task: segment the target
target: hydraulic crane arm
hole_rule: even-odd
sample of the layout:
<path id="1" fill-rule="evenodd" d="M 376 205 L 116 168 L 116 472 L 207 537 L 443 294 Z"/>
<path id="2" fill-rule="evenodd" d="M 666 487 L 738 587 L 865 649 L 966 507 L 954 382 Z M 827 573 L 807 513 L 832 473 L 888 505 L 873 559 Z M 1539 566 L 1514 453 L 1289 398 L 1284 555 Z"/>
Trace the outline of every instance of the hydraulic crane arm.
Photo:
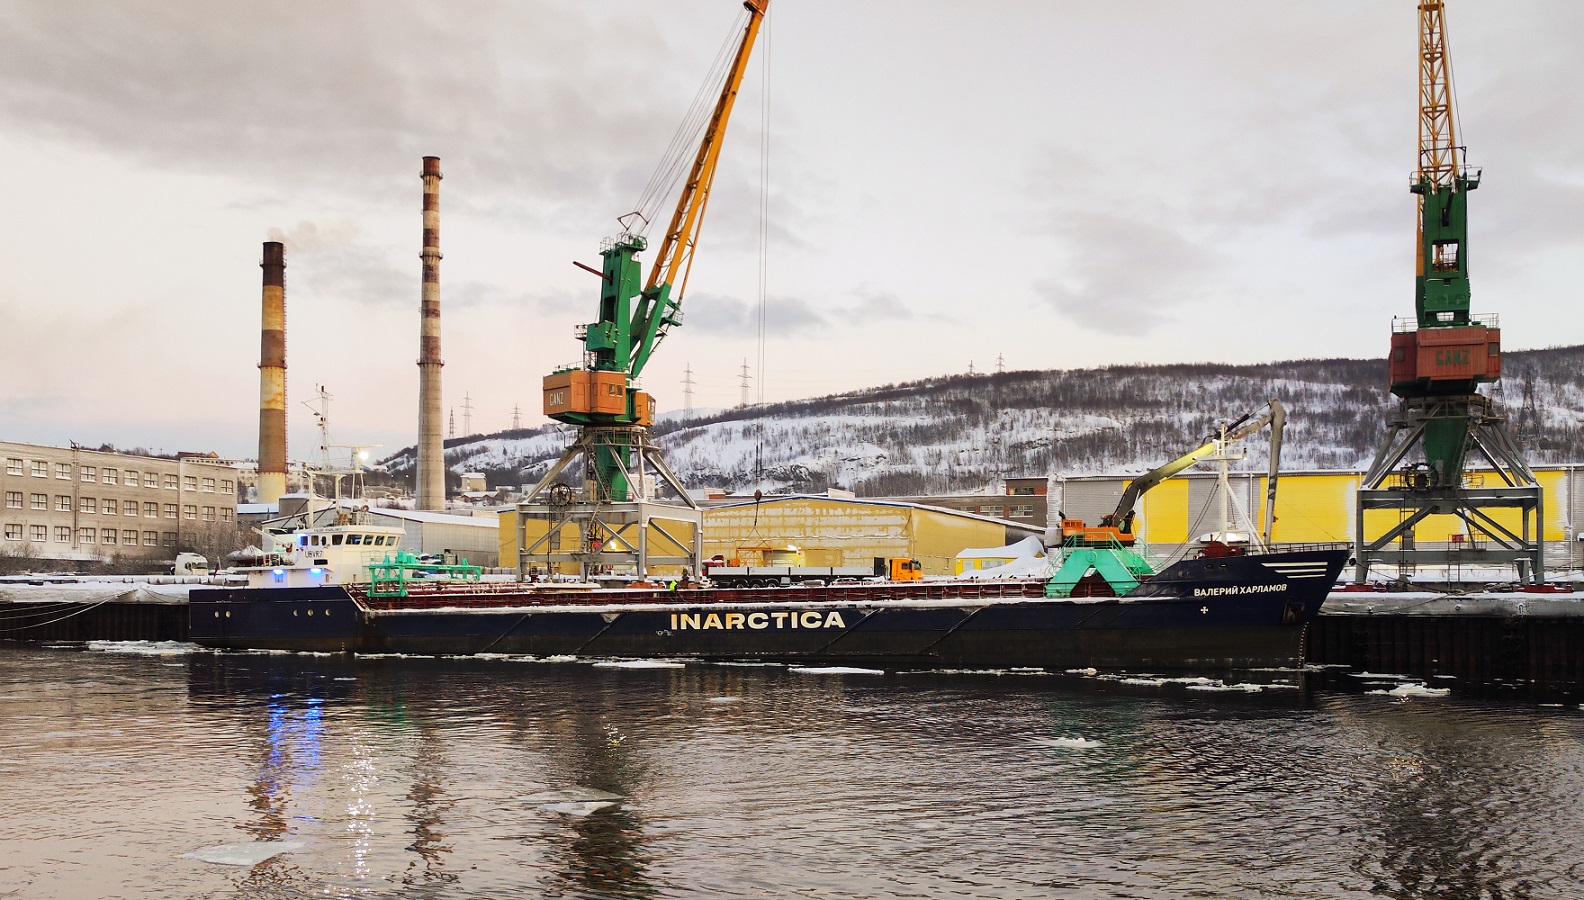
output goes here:
<path id="1" fill-rule="evenodd" d="M 1285 410 L 1281 403 L 1273 399 L 1267 405 L 1266 412 L 1257 416 L 1251 412 L 1224 427 L 1195 449 L 1131 481 L 1125 490 L 1114 512 L 1102 518 L 1102 527 L 1120 528 L 1127 517 L 1131 515 L 1138 500 L 1143 494 L 1216 452 L 1220 448 L 1256 433 L 1268 425 L 1272 425 L 1272 472 L 1274 472 L 1279 452 L 1282 428 L 1285 422 Z M 1274 473 L 1270 483 L 1274 490 Z"/>
<path id="2" fill-rule="evenodd" d="M 723 135 L 743 79 L 749 57 L 770 0 L 746 0 L 743 4 L 749 15 L 741 40 L 706 128 L 699 148 L 643 290 L 633 312 L 631 332 L 634 338 L 629 368 L 632 379 L 638 377 L 654 350 L 671 326 L 680 323 L 680 304 L 691 266 L 693 251 L 703 219 L 717 167 Z"/>

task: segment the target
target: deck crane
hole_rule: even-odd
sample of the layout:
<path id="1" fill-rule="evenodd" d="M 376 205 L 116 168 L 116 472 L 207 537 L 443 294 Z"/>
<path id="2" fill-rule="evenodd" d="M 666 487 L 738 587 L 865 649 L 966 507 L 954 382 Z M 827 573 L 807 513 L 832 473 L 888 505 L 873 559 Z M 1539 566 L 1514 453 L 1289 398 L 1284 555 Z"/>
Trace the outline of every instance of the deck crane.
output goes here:
<path id="1" fill-rule="evenodd" d="M 1460 135 L 1446 33 L 1444 0 L 1422 0 L 1418 5 L 1419 142 L 1417 164 L 1409 182 L 1418 204 L 1414 317 L 1394 319 L 1388 367 L 1390 390 L 1401 402 L 1359 490 L 1355 526 L 1358 581 L 1363 582 L 1373 562 L 1453 564 L 1462 550 L 1417 548 L 1414 530 L 1430 515 L 1457 516 L 1465 532 L 1456 538 L 1489 536 L 1496 546 L 1479 549 L 1482 563 L 1516 563 L 1522 579 L 1539 575 L 1540 488 L 1492 400 L 1477 392 L 1480 384 L 1499 382 L 1501 375 L 1500 330 L 1496 315 L 1470 315 L 1467 194 L 1480 186 L 1481 170 L 1468 166 Z M 1394 508 L 1399 514 L 1397 523 L 1380 535 L 1367 534 L 1365 510 Z M 1464 468 L 1471 452 L 1489 464 L 1495 487 L 1471 486 Z M 1521 524 L 1515 531 L 1484 512 L 1491 507 L 1517 508 Z"/>
<path id="2" fill-rule="evenodd" d="M 1155 571 L 1134 548 L 1137 540 L 1133 527 L 1136 504 L 1143 494 L 1199 462 L 1223 452 L 1229 445 L 1250 437 L 1268 426 L 1271 430 L 1266 505 L 1262 538 L 1266 547 L 1271 543 L 1282 438 L 1286 419 L 1285 406 L 1272 398 L 1263 409 L 1248 413 L 1218 429 L 1194 449 L 1130 481 L 1115 509 L 1102 517 L 1098 526 L 1089 526 L 1084 520 L 1061 517 L 1061 562 L 1046 588 L 1047 596 L 1071 596 L 1092 574 L 1105 582 L 1117 597 L 1127 593 Z M 1202 556 L 1220 556 L 1243 553 L 1242 548 L 1231 548 L 1218 540 L 1201 548 Z"/>
<path id="3" fill-rule="evenodd" d="M 628 228 L 641 222 L 641 214 L 622 216 L 623 233 L 603 242 L 601 270 L 575 263 L 602 278 L 598 319 L 576 330 L 585 350 L 580 364 L 559 369 L 543 379 L 544 413 L 553 420 L 581 427 L 592 455 L 589 485 L 602 501 L 623 502 L 631 497 L 635 458 L 645 443 L 643 431 L 654 422 L 654 398 L 634 386 L 668 330 L 682 324 L 682 299 L 720 155 L 722 140 L 769 0 L 745 0 L 748 19 L 662 241 L 643 286 L 638 255 L 647 248 L 646 238 Z"/>
<path id="4" fill-rule="evenodd" d="M 672 328 L 682 325 L 682 301 L 718 164 L 724 135 L 770 0 L 744 0 L 747 17 L 724 75 L 719 95 L 703 123 L 702 138 L 683 181 L 677 203 L 646 278 L 638 256 L 649 247 L 643 233 L 649 222 L 643 210 L 618 217 L 622 232 L 602 243 L 600 268 L 573 263 L 601 279 L 598 319 L 575 329 L 584 349 L 580 362 L 559 368 L 543 379 L 544 412 L 550 419 L 578 427 L 577 438 L 518 505 L 519 577 L 526 577 L 529 561 L 580 563 L 586 576 L 592 563 L 632 565 L 641 575 L 652 561 L 700 571 L 701 513 L 648 436 L 655 417 L 655 400 L 636 385 L 656 349 Z M 667 484 L 683 506 L 673 508 L 651 502 L 643 483 L 652 476 Z M 582 497 L 555 482 L 572 462 L 583 459 Z M 576 550 L 564 552 L 559 533 L 572 522 L 580 536 Z M 546 521 L 545 530 L 532 544 L 525 524 L 531 517 Z M 670 180 L 664 163 L 651 186 L 663 191 Z M 651 539 L 651 520 L 674 522 L 681 527 L 656 526 Z"/>

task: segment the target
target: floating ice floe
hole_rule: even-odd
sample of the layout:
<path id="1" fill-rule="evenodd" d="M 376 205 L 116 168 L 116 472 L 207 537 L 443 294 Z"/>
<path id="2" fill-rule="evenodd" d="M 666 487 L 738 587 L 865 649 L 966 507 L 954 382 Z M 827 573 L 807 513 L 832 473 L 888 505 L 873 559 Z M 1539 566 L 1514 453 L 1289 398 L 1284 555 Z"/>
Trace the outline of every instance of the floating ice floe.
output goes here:
<path id="1" fill-rule="evenodd" d="M 1390 690 L 1377 690 L 1368 692 L 1369 694 L 1391 696 L 1399 698 L 1422 697 L 1446 697 L 1451 693 L 1450 689 L 1442 688 L 1432 688 L 1420 683 L 1404 683 Z"/>
<path id="2" fill-rule="evenodd" d="M 1087 668 L 1069 669 L 1065 670 L 1066 674 L 1070 674 L 1090 676 L 1094 676 L 1098 675 L 1098 669 L 1091 667 Z"/>
<path id="3" fill-rule="evenodd" d="M 206 653 L 212 651 L 196 644 L 173 641 L 90 641 L 86 644 L 89 650 L 101 652 L 137 655 L 164 656 L 184 655 L 197 652 Z"/>
<path id="4" fill-rule="evenodd" d="M 742 697 L 725 696 L 710 697 L 707 702 L 718 704 L 729 704 L 742 702 Z"/>
<path id="5" fill-rule="evenodd" d="M 1036 739 L 1035 743 L 1041 746 L 1060 749 L 1093 749 L 1105 746 L 1102 742 L 1078 736 L 1071 738 L 1065 737 Z"/>
<path id="6" fill-rule="evenodd" d="M 595 662 L 593 667 L 635 669 L 665 669 L 684 668 L 685 664 L 680 662 L 660 660 L 612 660 Z"/>
<path id="7" fill-rule="evenodd" d="M 789 671 L 802 674 L 841 674 L 884 675 L 885 670 L 853 667 L 833 666 L 829 667 L 791 667 Z"/>
<path id="8" fill-rule="evenodd" d="M 581 802 L 567 802 L 548 804 L 539 807 L 543 810 L 560 814 L 578 817 L 585 817 L 601 809 L 617 805 L 615 801 L 583 801 Z"/>
<path id="9" fill-rule="evenodd" d="M 303 842 L 287 841 L 263 841 L 243 843 L 218 845 L 182 854 L 182 858 L 188 858 L 216 864 L 251 867 L 280 854 L 297 851 L 305 846 Z"/>
<path id="10" fill-rule="evenodd" d="M 541 804 L 540 809 L 550 812 L 577 817 L 585 817 L 598 810 L 617 805 L 623 799 L 620 795 L 585 786 L 575 786 L 538 795 L 530 799 L 538 801 L 552 801 Z"/>

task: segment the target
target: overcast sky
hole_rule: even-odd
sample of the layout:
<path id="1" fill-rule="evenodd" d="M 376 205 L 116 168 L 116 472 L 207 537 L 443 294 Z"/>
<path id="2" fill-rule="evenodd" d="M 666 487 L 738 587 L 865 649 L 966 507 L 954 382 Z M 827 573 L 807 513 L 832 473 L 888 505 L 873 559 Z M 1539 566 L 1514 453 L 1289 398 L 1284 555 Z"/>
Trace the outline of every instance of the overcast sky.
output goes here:
<path id="1" fill-rule="evenodd" d="M 595 316 L 597 280 L 582 271 L 636 200 L 742 10 L 733 0 L 465 0 L 453 3 L 10 0 L 0 6 L 0 154 L 7 181 L 0 239 L 0 438 L 54 444 L 107 442 L 252 457 L 256 449 L 260 242 L 286 240 L 291 456 L 305 458 L 318 442 L 305 400 L 327 385 L 338 441 L 407 446 L 416 436 L 421 156 L 441 156 L 443 357 L 446 408 L 472 397 L 474 432 L 503 430 L 520 404 L 525 425 L 541 423 L 540 378 L 581 351 L 571 329 Z M 1413 0 L 1186 2 L 776 0 L 731 125 L 679 327 L 656 355 L 643 380 L 665 410 L 683 406 L 683 368 L 691 365 L 699 408 L 735 405 L 744 358 L 766 400 L 797 398 L 968 370 L 1084 367 L 1117 363 L 1383 356 L 1392 316 L 1412 314 L 1414 202 L 1406 187 L 1416 151 L 1416 14 Z M 1471 201 L 1474 310 L 1500 313 L 1509 349 L 1584 343 L 1579 274 L 1584 268 L 1584 3 L 1565 0 L 1451 0 L 1448 27 L 1466 145 L 1486 179 Z M 760 148 L 769 155 L 768 342 L 758 368 Z"/>

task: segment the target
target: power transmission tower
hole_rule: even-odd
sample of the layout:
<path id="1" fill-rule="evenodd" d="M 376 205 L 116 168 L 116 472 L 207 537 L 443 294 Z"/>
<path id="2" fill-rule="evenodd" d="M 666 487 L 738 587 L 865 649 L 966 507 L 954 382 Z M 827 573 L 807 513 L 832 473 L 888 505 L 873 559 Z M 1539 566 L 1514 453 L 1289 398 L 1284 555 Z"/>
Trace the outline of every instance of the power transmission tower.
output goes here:
<path id="1" fill-rule="evenodd" d="M 690 362 L 685 369 L 685 377 L 683 381 L 684 391 L 684 419 L 691 419 L 693 412 L 693 404 L 694 388 L 695 382 L 692 375 Z"/>
<path id="2" fill-rule="evenodd" d="M 740 396 L 739 407 L 746 407 L 749 405 L 750 395 L 750 387 L 749 383 L 752 377 L 749 373 L 749 367 L 746 357 L 742 364 L 740 374 L 741 381 L 740 388 Z"/>
<path id="3" fill-rule="evenodd" d="M 472 414 L 474 409 L 469 395 L 465 394 L 463 406 L 463 437 L 473 435 L 472 422 Z"/>
<path id="4" fill-rule="evenodd" d="M 453 407 L 449 412 L 449 417 L 448 438 L 453 439 L 456 437 L 456 430 L 455 411 Z"/>
<path id="5" fill-rule="evenodd" d="M 1004 363 L 1004 355 L 999 353 L 998 354 L 996 368 L 997 374 L 1003 374 L 1005 370 Z"/>
<path id="6" fill-rule="evenodd" d="M 521 426 L 521 421 L 520 404 L 514 404 L 512 416 L 512 430 L 520 430 Z"/>
<path id="7" fill-rule="evenodd" d="M 972 360 L 970 360 L 967 373 L 970 377 L 975 374 L 974 364 Z"/>

